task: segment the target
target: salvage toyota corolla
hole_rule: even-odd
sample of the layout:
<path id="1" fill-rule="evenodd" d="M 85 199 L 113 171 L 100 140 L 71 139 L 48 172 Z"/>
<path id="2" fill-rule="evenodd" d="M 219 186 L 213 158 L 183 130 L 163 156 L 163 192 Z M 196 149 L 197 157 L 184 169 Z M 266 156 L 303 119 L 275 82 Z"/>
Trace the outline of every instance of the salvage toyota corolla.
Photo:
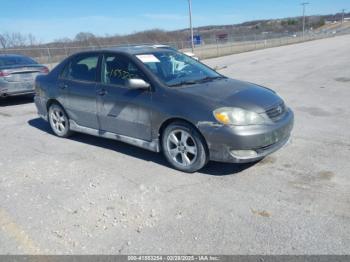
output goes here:
<path id="1" fill-rule="evenodd" d="M 48 121 L 54 133 L 60 137 L 68 137 L 74 131 L 121 141 L 156 152 L 162 152 L 173 167 L 184 172 L 194 172 L 204 167 L 209 160 L 233 163 L 255 162 L 261 159 L 284 146 L 290 138 L 293 122 L 293 112 L 274 91 L 257 85 L 227 78 L 198 61 L 174 50 L 161 48 L 154 46 L 135 46 L 133 47 L 121 47 L 110 50 L 91 51 L 76 54 L 66 59 L 47 75 L 41 75 L 36 78 L 36 92 L 35 101 L 39 115 Z"/>

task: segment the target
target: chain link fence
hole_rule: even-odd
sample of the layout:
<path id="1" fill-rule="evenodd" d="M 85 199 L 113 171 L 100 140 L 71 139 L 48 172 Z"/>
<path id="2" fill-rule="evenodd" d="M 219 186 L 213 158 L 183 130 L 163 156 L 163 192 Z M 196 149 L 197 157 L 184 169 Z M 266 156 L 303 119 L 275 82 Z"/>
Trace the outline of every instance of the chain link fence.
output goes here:
<path id="1" fill-rule="evenodd" d="M 350 33 L 350 29 L 346 30 L 319 32 L 317 33 L 309 32 L 303 37 L 301 32 L 293 34 L 278 34 L 268 33 L 257 35 L 249 35 L 237 37 L 231 36 L 224 39 L 218 39 L 212 38 L 201 40 L 200 43 L 196 44 L 194 50 L 195 55 L 201 59 L 210 58 L 250 51 L 292 44 L 335 36 Z M 113 45 L 87 46 L 69 46 L 62 43 L 61 46 L 55 47 L 18 48 L 0 49 L 0 54 L 20 54 L 32 57 L 33 58 L 40 63 L 46 65 L 51 69 L 62 60 L 72 54 L 83 51 L 103 49 L 107 49 L 120 46 L 120 44 Z M 178 42 L 158 43 L 152 43 L 138 44 L 136 45 L 163 44 L 168 45 L 178 49 L 184 52 L 191 52 L 191 45 L 190 41 L 176 41 Z M 127 46 L 132 44 L 123 44 L 123 46 Z"/>

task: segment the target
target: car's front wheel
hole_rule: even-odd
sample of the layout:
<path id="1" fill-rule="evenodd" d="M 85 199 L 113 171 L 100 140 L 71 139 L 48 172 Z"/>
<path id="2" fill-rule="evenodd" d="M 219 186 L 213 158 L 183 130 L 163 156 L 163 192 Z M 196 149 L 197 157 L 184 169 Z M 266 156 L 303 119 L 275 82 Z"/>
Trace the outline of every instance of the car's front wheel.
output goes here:
<path id="1" fill-rule="evenodd" d="M 67 137 L 71 135 L 71 132 L 69 126 L 69 119 L 66 113 L 62 107 L 60 105 L 56 104 L 52 104 L 49 108 L 49 114 L 48 112 L 49 122 L 52 130 L 57 136 L 62 137 Z"/>
<path id="2" fill-rule="evenodd" d="M 208 154 L 206 149 L 206 145 L 204 140 L 196 129 L 190 125 L 184 122 L 175 122 L 166 127 L 163 133 L 162 140 L 162 146 L 163 152 L 166 158 L 171 165 L 177 169 L 181 171 L 191 173 L 196 171 L 202 168 L 207 164 L 208 160 Z"/>

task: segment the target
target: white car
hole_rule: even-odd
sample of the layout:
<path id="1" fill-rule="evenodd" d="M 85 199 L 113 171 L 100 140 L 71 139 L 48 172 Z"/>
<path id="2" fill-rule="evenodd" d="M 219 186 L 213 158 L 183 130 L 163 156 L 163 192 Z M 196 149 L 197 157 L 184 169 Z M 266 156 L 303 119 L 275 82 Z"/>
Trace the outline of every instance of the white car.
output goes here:
<path id="1" fill-rule="evenodd" d="M 170 46 L 166 45 L 156 44 L 158 45 L 153 45 L 154 48 L 159 48 L 170 49 L 178 51 L 179 50 L 177 50 L 174 48 Z M 194 53 L 190 52 L 182 52 L 186 55 L 196 60 L 200 60 L 199 59 Z"/>

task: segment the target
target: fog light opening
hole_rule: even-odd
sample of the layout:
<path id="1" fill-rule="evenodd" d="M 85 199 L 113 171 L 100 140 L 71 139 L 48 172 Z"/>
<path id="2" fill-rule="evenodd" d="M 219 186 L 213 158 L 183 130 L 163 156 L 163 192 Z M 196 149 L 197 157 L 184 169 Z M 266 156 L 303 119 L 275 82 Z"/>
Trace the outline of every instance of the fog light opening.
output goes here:
<path id="1" fill-rule="evenodd" d="M 258 156 L 258 153 L 256 151 L 252 150 L 231 150 L 231 154 L 236 158 L 241 159 L 246 159 L 253 158 Z"/>

